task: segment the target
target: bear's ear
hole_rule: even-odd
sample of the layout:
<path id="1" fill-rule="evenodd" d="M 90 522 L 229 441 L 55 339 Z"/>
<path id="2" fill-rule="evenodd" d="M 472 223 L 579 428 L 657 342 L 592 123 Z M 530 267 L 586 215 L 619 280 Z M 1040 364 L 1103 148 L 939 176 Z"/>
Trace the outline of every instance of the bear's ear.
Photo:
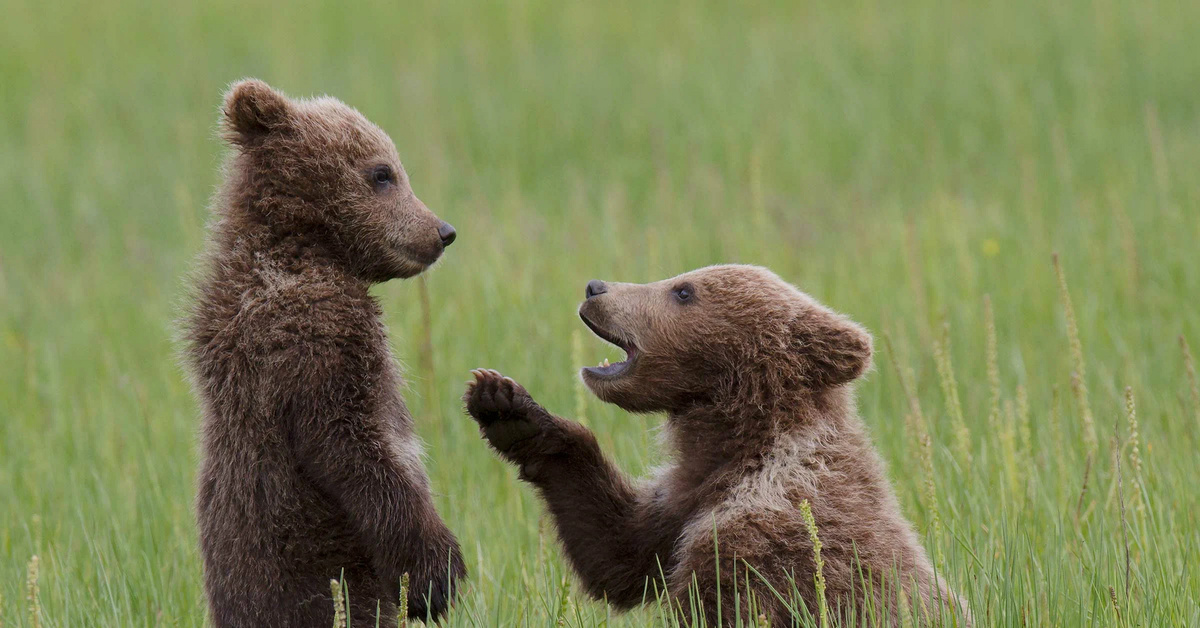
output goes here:
<path id="1" fill-rule="evenodd" d="M 792 322 L 793 349 L 802 357 L 803 378 L 809 386 L 815 389 L 824 389 L 848 383 L 863 375 L 870 368 L 872 352 L 872 339 L 869 333 L 859 325 L 834 312 L 819 308 L 802 312 Z"/>
<path id="2" fill-rule="evenodd" d="M 223 126 L 226 138 L 232 143 L 244 146 L 252 143 L 274 130 L 281 128 L 287 121 L 290 114 L 290 104 L 286 97 L 273 89 L 263 81 L 255 79 L 244 79 L 234 84 L 226 94 L 223 109 Z"/>

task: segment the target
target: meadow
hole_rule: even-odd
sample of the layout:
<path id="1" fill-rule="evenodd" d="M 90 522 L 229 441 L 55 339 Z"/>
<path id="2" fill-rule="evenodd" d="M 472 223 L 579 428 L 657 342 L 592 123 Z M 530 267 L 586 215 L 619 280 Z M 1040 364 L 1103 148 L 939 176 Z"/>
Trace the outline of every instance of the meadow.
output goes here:
<path id="1" fill-rule="evenodd" d="M 215 132 L 221 93 L 240 76 L 258 76 L 296 97 L 328 92 L 353 105 L 391 134 L 422 200 L 458 228 L 458 242 L 426 277 L 377 287 L 397 354 L 407 367 L 408 392 L 440 510 L 463 544 L 472 578 L 447 626 L 638 626 L 664 623 L 658 607 L 618 615 L 585 597 L 565 564 L 537 498 L 481 441 L 458 401 L 471 368 L 485 366 L 515 377 L 552 410 L 584 419 L 624 469 L 639 475 L 662 461 L 656 416 L 627 415 L 581 391 L 576 369 L 620 353 L 590 335 L 574 314 L 589 278 L 646 282 L 716 262 L 760 263 L 873 330 L 876 368 L 857 386 L 859 406 L 904 507 L 944 575 L 968 598 L 980 626 L 1200 626 L 1200 401 L 1195 364 L 1200 348 L 1200 54 L 1200 2 L 1103 0 L 942 2 L 748 3 L 364 2 L 341 4 L 99 2 L 4 0 L 0 25 L 0 621 L 3 626 L 201 626 L 206 618 L 193 512 L 199 410 L 176 358 L 175 323 L 183 309 L 225 150 Z"/>

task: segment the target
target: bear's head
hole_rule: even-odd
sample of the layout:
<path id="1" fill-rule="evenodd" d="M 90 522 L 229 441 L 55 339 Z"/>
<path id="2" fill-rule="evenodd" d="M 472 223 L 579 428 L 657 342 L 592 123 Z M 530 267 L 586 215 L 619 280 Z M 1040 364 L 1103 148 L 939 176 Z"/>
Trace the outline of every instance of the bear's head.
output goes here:
<path id="1" fill-rule="evenodd" d="M 238 149 L 228 172 L 231 180 L 226 193 L 234 196 L 233 203 L 248 210 L 251 218 L 281 235 L 300 235 L 322 246 L 354 275 L 371 282 L 416 275 L 434 263 L 456 236 L 453 227 L 438 218 L 414 195 L 391 138 L 354 109 L 331 97 L 294 101 L 260 80 L 248 79 L 234 84 L 225 97 L 222 115 L 222 129 L 225 139 Z"/>
<path id="2" fill-rule="evenodd" d="M 825 307 L 763 267 L 739 265 L 705 267 L 664 281 L 642 284 L 590 281 L 579 313 L 584 323 L 599 337 L 625 350 L 626 361 L 582 369 L 582 379 L 599 398 L 634 412 L 679 411 L 704 403 L 749 404 L 765 411 L 783 399 L 842 386 L 861 376 L 869 368 L 872 349 L 871 337 L 862 327 Z"/>

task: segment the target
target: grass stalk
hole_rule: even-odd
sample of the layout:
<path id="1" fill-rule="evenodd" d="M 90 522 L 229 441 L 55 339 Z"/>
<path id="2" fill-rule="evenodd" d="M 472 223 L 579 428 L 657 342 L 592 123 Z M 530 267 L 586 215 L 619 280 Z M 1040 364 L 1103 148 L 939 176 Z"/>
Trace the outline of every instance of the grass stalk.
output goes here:
<path id="1" fill-rule="evenodd" d="M 1200 378 L 1198 378 L 1195 363 L 1185 336 L 1179 335 L 1179 342 L 1183 356 L 1189 389 L 1191 404 L 1191 408 L 1195 421 L 1194 429 L 1200 429 Z"/>
<path id="2" fill-rule="evenodd" d="M 1061 390 L 1059 385 L 1055 384 L 1052 388 L 1050 409 L 1048 422 L 1049 440 L 1056 448 L 1064 441 L 1061 411 Z M 1061 455 L 1052 455 L 1057 462 L 1056 466 L 1062 468 L 1063 464 Z M 1053 448 L 1049 452 L 1054 453 Z M 1044 449 L 1043 454 L 1047 453 Z"/>
<path id="3" fill-rule="evenodd" d="M 1076 524 L 1079 525 L 1082 517 L 1084 500 L 1088 490 L 1090 476 L 1093 460 L 1093 456 L 1089 453 L 1086 458 L 1083 479 L 1079 496 L 1077 502 L 1075 513 Z"/>
<path id="4" fill-rule="evenodd" d="M 425 275 L 417 276 L 418 291 L 421 313 L 421 338 L 418 354 L 419 363 L 424 382 L 423 389 L 424 399 L 431 409 L 433 416 L 440 417 L 440 406 L 437 393 L 432 332 L 432 318 L 430 298 Z"/>
<path id="5" fill-rule="evenodd" d="M 1052 258 L 1058 284 L 1060 297 L 1066 321 L 1073 371 L 1071 378 L 1072 390 L 1078 404 L 1083 428 L 1084 445 L 1087 452 L 1092 453 L 1096 451 L 1098 442 L 1086 381 L 1086 367 L 1079 330 L 1064 271 L 1057 252 Z"/>
<path id="6" fill-rule="evenodd" d="M 31 558 L 27 566 L 26 591 L 27 611 L 31 628 L 40 628 L 41 624 L 42 616 L 40 597 L 40 586 L 39 557 L 35 554 Z"/>
<path id="7" fill-rule="evenodd" d="M 941 338 L 934 341 L 934 355 L 943 395 L 952 424 L 952 429 L 956 437 L 957 455 L 960 464 L 964 470 L 968 470 L 972 461 L 971 446 L 971 435 L 964 419 L 956 378 L 950 354 L 950 328 L 948 323 L 943 323 Z"/>
<path id="8" fill-rule="evenodd" d="M 1119 420 L 1115 423 L 1111 446 L 1114 454 L 1115 471 L 1117 480 L 1117 490 L 1124 557 L 1125 597 L 1129 596 L 1131 566 L 1126 509 L 1124 495 L 1123 476 L 1120 452 L 1121 448 L 1120 439 L 1120 428 Z"/>
<path id="9" fill-rule="evenodd" d="M 900 385 L 908 408 L 904 423 L 907 435 L 912 443 L 919 443 L 921 436 L 924 431 L 925 420 L 921 406 L 915 390 L 915 377 L 911 369 L 901 366 L 890 335 L 885 331 L 883 337 L 887 353 Z"/>
<path id="10" fill-rule="evenodd" d="M 330 585 L 334 607 L 335 616 L 334 614 L 333 628 L 347 628 L 347 618 L 345 598 L 342 583 L 337 579 L 330 579 Z"/>
<path id="11" fill-rule="evenodd" d="M 577 379 L 574 386 L 575 419 L 585 426 L 589 425 L 587 418 L 587 394 L 582 379 Z M 571 351 L 573 367 L 578 368 L 590 362 L 584 359 L 583 338 L 580 329 L 573 329 L 571 335 Z"/>
<path id="12" fill-rule="evenodd" d="M 989 294 L 985 295 L 983 300 L 986 338 L 986 345 L 985 352 L 987 379 L 989 388 L 988 428 L 995 435 L 999 426 L 1001 402 L 1001 388 L 998 361 L 998 344 L 993 305 Z"/>
<path id="13" fill-rule="evenodd" d="M 566 626 L 570 600 L 570 592 L 569 579 L 564 575 L 561 579 L 559 589 L 559 603 L 556 614 L 555 625 L 558 628 L 562 628 Z"/>
<path id="14" fill-rule="evenodd" d="M 935 541 L 932 549 L 936 559 L 940 560 L 940 547 L 938 543 L 940 539 L 941 525 L 934 472 L 932 440 L 928 432 L 923 430 L 920 436 L 921 442 L 921 463 L 924 474 L 924 486 L 925 500 L 930 511 L 930 523 L 931 535 Z"/>
<path id="15" fill-rule="evenodd" d="M 1019 466 L 1016 445 L 1016 414 L 1012 400 L 1004 400 L 1003 425 L 1000 431 L 1001 449 L 1004 467 L 1009 487 L 1009 496 L 1015 499 L 1021 492 L 1021 472 Z"/>
<path id="16" fill-rule="evenodd" d="M 398 610 L 398 622 L 400 628 L 406 628 L 408 624 L 408 606 L 409 590 L 411 585 L 409 572 L 404 572 L 401 577 Z"/>
<path id="17" fill-rule="evenodd" d="M 1017 421 L 1016 426 L 1019 442 L 1018 457 L 1023 460 L 1032 459 L 1032 427 L 1027 390 L 1024 385 L 1018 385 L 1016 391 L 1016 403 L 1015 408 Z"/>
<path id="18" fill-rule="evenodd" d="M 1140 433 L 1133 390 L 1131 386 L 1126 386 L 1125 391 L 1125 397 L 1126 415 L 1129 433 L 1128 442 L 1131 472 L 1132 476 L 1131 480 L 1134 488 L 1134 501 L 1133 506 L 1134 510 L 1140 517 L 1144 512 L 1145 507 L 1143 495 L 1145 489 L 1142 477 L 1142 469 L 1143 465 L 1140 448 Z"/>
<path id="19" fill-rule="evenodd" d="M 929 525 L 934 539 L 940 538 L 940 520 L 934 475 L 932 440 L 928 432 L 926 423 L 915 388 L 915 377 L 910 368 L 905 368 L 901 366 L 890 335 L 886 331 L 883 336 L 886 349 L 891 363 L 907 400 L 908 410 L 905 417 L 905 428 L 911 443 L 915 443 L 916 456 L 924 474 L 923 490 L 925 506 L 930 514 Z M 935 545 L 934 550 L 936 556 L 938 551 Z"/>
<path id="20" fill-rule="evenodd" d="M 824 572 L 824 563 L 821 553 L 822 546 L 817 527 L 809 502 L 806 498 L 799 505 L 802 517 L 806 525 L 813 548 L 813 555 L 816 572 L 814 579 L 818 608 L 818 615 L 820 628 L 829 628 L 828 608 L 825 591 L 826 587 Z"/>

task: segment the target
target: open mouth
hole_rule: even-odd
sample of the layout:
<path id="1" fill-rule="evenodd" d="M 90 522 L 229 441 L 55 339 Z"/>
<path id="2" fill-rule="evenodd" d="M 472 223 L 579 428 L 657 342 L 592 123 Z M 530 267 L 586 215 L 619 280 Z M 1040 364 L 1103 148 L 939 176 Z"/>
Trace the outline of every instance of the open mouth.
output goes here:
<path id="1" fill-rule="evenodd" d="M 615 378 L 628 372 L 636 361 L 638 354 L 638 349 L 634 343 L 623 340 L 592 322 L 581 312 L 580 317 L 587 327 L 597 336 L 603 340 L 620 348 L 626 353 L 626 360 L 612 363 L 606 359 L 597 366 L 584 367 L 583 371 L 593 376 L 605 378 Z"/>

